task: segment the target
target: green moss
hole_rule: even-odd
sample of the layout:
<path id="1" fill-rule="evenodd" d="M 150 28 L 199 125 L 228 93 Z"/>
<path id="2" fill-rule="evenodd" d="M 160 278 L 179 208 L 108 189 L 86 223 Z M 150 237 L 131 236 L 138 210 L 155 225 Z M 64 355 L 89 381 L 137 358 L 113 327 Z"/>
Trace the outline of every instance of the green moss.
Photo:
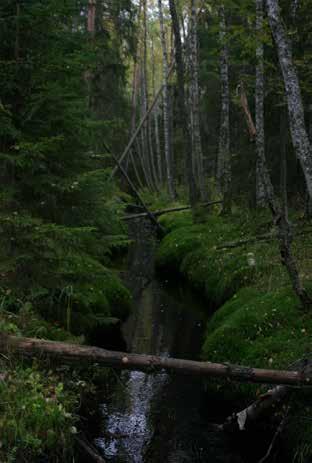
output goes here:
<path id="1" fill-rule="evenodd" d="M 156 263 L 159 268 L 170 268 L 183 274 L 189 281 L 194 288 L 203 291 L 210 303 L 219 304 L 234 294 L 236 290 L 250 281 L 254 274 L 254 269 L 248 265 L 247 253 L 240 249 L 218 250 L 217 245 L 233 240 L 236 235 L 241 236 L 242 232 L 239 226 L 217 216 L 208 216 L 206 222 L 200 225 L 192 225 L 190 214 L 182 216 L 178 213 L 162 221 L 170 232 L 162 241 L 157 253 Z"/>
<path id="2" fill-rule="evenodd" d="M 289 277 L 281 261 L 277 240 L 259 241 L 249 239 L 257 235 L 270 232 L 272 228 L 270 215 L 266 211 L 254 214 L 236 210 L 232 217 L 209 216 L 206 222 L 200 225 L 192 223 L 191 213 L 178 213 L 162 217 L 162 223 L 168 232 L 159 247 L 156 261 L 158 268 L 172 270 L 185 277 L 192 287 L 201 292 L 209 303 L 219 308 L 208 322 L 202 352 L 202 358 L 209 361 L 235 363 L 248 366 L 277 369 L 286 369 L 299 359 L 305 358 L 311 350 L 312 334 L 312 317 L 310 313 L 304 313 L 290 285 Z M 309 419 L 304 418 L 310 414 L 311 399 L 301 393 L 291 411 L 289 424 L 286 431 L 288 440 L 291 444 L 291 451 L 295 449 L 295 459 L 297 463 L 307 462 L 306 457 L 312 454 L 311 442 L 312 428 Z M 213 392 L 222 390 L 223 396 L 233 400 L 238 398 L 245 402 L 252 401 L 258 392 L 265 390 L 265 386 L 224 382 L 209 381 L 207 387 Z M 311 292 L 309 285 L 311 260 L 312 239 L 311 234 L 296 236 L 293 247 L 293 251 L 299 268 L 300 276 L 306 287 Z M 223 245 L 241 240 L 248 240 L 245 244 L 234 247 Z"/>
<path id="3" fill-rule="evenodd" d="M 252 288 L 247 288 L 240 291 L 228 302 L 220 308 L 208 323 L 205 342 L 203 348 L 203 358 L 215 361 L 239 363 L 256 367 L 286 368 L 296 360 L 304 357 L 310 349 L 312 337 L 312 319 L 300 310 L 299 303 L 292 290 L 285 288 L 266 294 L 257 292 Z"/>

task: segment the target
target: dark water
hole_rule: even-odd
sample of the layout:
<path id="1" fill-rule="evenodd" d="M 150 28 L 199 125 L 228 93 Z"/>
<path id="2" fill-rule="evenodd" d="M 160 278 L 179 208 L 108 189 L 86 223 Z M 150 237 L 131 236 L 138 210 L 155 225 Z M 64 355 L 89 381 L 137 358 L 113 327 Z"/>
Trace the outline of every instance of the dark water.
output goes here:
<path id="1" fill-rule="evenodd" d="M 116 374 L 117 378 L 109 393 L 106 392 L 100 403 L 101 424 L 95 439 L 95 444 L 105 459 L 114 463 L 208 462 L 233 463 L 252 460 L 242 459 L 234 449 L 233 443 L 222 433 L 209 429 L 209 420 L 216 420 L 216 405 L 204 399 L 204 390 L 202 379 L 189 376 L 177 376 L 165 373 L 151 374 L 124 371 Z M 153 354 L 191 359 L 198 358 L 207 315 L 205 308 L 198 300 L 183 287 L 172 289 L 168 282 L 155 277 L 153 260 L 155 244 L 155 237 L 148 223 L 139 223 L 131 229 L 134 242 L 130 251 L 127 277 L 127 281 L 134 294 L 133 313 L 123 327 L 123 335 L 130 352 Z"/>

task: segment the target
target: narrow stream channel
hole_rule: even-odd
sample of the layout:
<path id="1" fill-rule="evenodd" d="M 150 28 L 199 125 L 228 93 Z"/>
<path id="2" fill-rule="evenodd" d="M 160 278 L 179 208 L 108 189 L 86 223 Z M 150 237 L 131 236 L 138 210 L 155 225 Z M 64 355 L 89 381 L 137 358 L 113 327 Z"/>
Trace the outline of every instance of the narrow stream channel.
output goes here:
<path id="1" fill-rule="evenodd" d="M 113 463 L 212 462 L 233 463 L 247 461 L 236 454 L 224 434 L 208 429 L 207 412 L 202 414 L 203 400 L 203 386 L 202 379 L 189 376 L 178 376 L 165 373 L 151 374 L 124 371 L 116 374 L 117 379 L 110 392 L 100 399 L 100 409 L 101 423 L 94 440 L 96 446 L 105 459 Z M 202 304 L 184 288 L 172 288 L 168 281 L 157 279 L 154 274 L 154 255 L 156 239 L 148 222 L 140 222 L 130 228 L 134 241 L 129 253 L 129 265 L 126 279 L 134 295 L 133 313 L 123 327 L 123 335 L 127 345 L 128 351 L 132 352 L 195 359 L 199 356 L 203 331 L 207 320 L 207 315 Z M 210 419 L 215 418 L 215 410 Z"/>

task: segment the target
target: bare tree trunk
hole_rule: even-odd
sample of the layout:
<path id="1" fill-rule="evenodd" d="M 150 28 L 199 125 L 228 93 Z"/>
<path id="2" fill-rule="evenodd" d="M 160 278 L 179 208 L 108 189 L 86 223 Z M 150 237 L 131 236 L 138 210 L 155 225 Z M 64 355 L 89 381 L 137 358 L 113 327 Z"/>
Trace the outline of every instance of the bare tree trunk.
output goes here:
<path id="1" fill-rule="evenodd" d="M 16 28 L 15 43 L 15 47 L 14 54 L 16 62 L 18 62 L 20 58 L 20 0 L 17 0 L 16 3 Z"/>
<path id="2" fill-rule="evenodd" d="M 291 387 L 280 385 L 272 389 L 267 392 L 249 406 L 239 412 L 232 415 L 228 417 L 224 424 L 217 426 L 218 429 L 225 431 L 231 431 L 238 430 L 242 431 L 246 429 L 250 423 L 252 423 L 259 419 L 260 417 L 270 409 L 285 400 L 291 391 Z"/>
<path id="3" fill-rule="evenodd" d="M 231 166 L 230 143 L 230 99 L 229 76 L 229 59 L 228 46 L 226 42 L 227 38 L 226 22 L 224 6 L 222 5 L 219 10 L 220 18 L 220 41 L 221 45 L 220 58 L 221 99 L 221 117 L 220 126 L 219 147 L 217 163 L 217 183 L 220 191 L 222 192 L 224 200 L 223 208 L 223 212 L 227 213 L 231 211 Z"/>
<path id="4" fill-rule="evenodd" d="M 167 186 L 170 197 L 174 200 L 176 196 L 173 179 L 172 170 L 171 142 L 170 137 L 171 131 L 170 131 L 169 108 L 169 98 L 168 75 L 168 58 L 166 38 L 164 20 L 162 0 L 158 0 L 159 17 L 161 36 L 162 53 L 163 85 L 164 90 L 163 95 L 163 119 L 164 125 L 165 155 L 166 174 L 167 180 Z"/>
<path id="5" fill-rule="evenodd" d="M 240 93 L 240 100 L 241 104 L 244 114 L 249 134 L 250 140 L 252 142 L 255 140 L 256 136 L 256 128 L 254 124 L 252 116 L 250 111 L 247 94 L 246 93 L 244 82 L 241 79 L 239 86 L 238 86 Z"/>
<path id="6" fill-rule="evenodd" d="M 287 121 L 286 108 L 282 106 L 280 113 L 280 139 L 281 161 L 280 159 L 281 166 L 280 187 L 281 205 L 284 215 L 288 221 L 288 207 L 287 184 Z"/>
<path id="7" fill-rule="evenodd" d="M 297 11 L 299 7 L 299 0 L 291 0 L 291 15 L 294 21 L 296 19 Z"/>
<path id="8" fill-rule="evenodd" d="M 175 41 L 175 57 L 176 61 L 177 75 L 179 98 L 179 103 L 181 115 L 182 128 L 185 134 L 186 156 L 186 173 L 188 181 L 189 191 L 189 198 L 191 206 L 196 206 L 199 199 L 199 194 L 193 173 L 192 150 L 192 142 L 188 122 L 188 114 L 186 104 L 184 84 L 185 84 L 185 74 L 182 51 L 182 47 L 179 22 L 175 2 L 175 0 L 169 0 L 169 5 Z"/>
<path id="9" fill-rule="evenodd" d="M 190 66 L 191 76 L 190 74 L 192 92 L 191 93 L 191 100 L 193 147 L 194 157 L 197 169 L 196 170 L 201 197 L 204 201 L 207 197 L 207 192 L 205 187 L 203 158 L 201 134 L 200 123 L 200 116 L 199 105 L 200 101 L 199 88 L 198 52 L 197 27 L 197 0 L 191 0 L 191 23 L 190 30 L 191 28 Z"/>
<path id="10" fill-rule="evenodd" d="M 161 150 L 159 134 L 159 105 L 157 105 L 153 111 L 154 123 L 155 145 L 156 145 L 157 167 L 157 174 L 160 186 L 163 187 L 162 165 Z M 154 41 L 152 36 L 151 40 L 152 46 L 152 86 L 153 100 L 155 97 L 155 93 L 156 89 L 155 82 L 155 75 L 156 69 L 155 60 L 155 56 Z"/>
<path id="11" fill-rule="evenodd" d="M 270 25 L 274 40 L 276 44 L 280 66 L 282 71 L 288 105 L 289 121 L 293 145 L 302 168 L 305 178 L 309 197 L 312 198 L 312 150 L 305 125 L 304 114 L 300 86 L 292 55 L 291 46 L 287 37 L 287 34 L 281 19 L 280 14 L 278 0 L 266 0 L 267 11 Z"/>
<path id="12" fill-rule="evenodd" d="M 256 51 L 256 57 L 257 61 L 256 70 L 256 96 L 255 100 L 256 114 L 256 154 L 257 152 L 256 161 L 256 203 L 257 207 L 264 207 L 266 204 L 265 186 L 263 182 L 263 178 L 261 172 L 262 168 L 261 163 L 265 156 L 264 116 L 264 48 L 261 35 L 263 31 L 264 7 L 263 0 L 256 0 L 256 28 L 258 44 Z"/>
<path id="13" fill-rule="evenodd" d="M 147 112 L 148 108 L 147 80 L 147 0 L 143 0 L 143 56 L 141 72 L 141 97 L 142 99 L 141 104 L 142 112 L 142 116 Z M 155 190 L 157 189 L 155 182 L 151 156 L 149 142 L 149 131 L 148 120 L 146 120 L 143 126 L 143 129 L 141 133 L 143 155 L 146 163 L 146 167 L 148 172 L 149 178 L 150 187 Z"/>
<path id="14" fill-rule="evenodd" d="M 303 286 L 300 278 L 298 269 L 291 249 L 293 238 L 291 226 L 288 220 L 286 210 L 282 208 L 275 194 L 266 162 L 264 149 L 258 150 L 258 168 L 262 183 L 265 189 L 266 199 L 271 210 L 274 223 L 277 228 L 281 260 L 287 271 L 294 291 L 300 300 L 303 307 L 307 308 L 311 306 L 312 301 Z M 264 95 L 263 91 L 257 94 L 258 101 L 256 107 L 256 112 L 260 111 L 262 113 L 256 115 L 256 119 L 259 120 L 263 119 Z M 263 140 L 264 138 L 264 130 L 262 126 L 263 134 Z"/>
<path id="15" fill-rule="evenodd" d="M 89 0 L 88 7 L 88 31 L 90 34 L 90 35 L 94 36 L 95 32 L 95 27 L 96 9 L 96 0 Z"/>
<path id="16" fill-rule="evenodd" d="M 308 220 L 312 218 L 312 200 L 309 195 L 307 191 L 306 190 L 305 205 L 305 216 Z M 309 136 L 310 144 L 312 144 L 312 105 L 311 102 L 308 106 L 307 110 L 308 114 L 308 132 Z"/>
<path id="17" fill-rule="evenodd" d="M 238 365 L 225 364 L 178 359 L 167 357 L 110 351 L 95 347 L 36 339 L 10 336 L 0 334 L 0 352 L 4 354 L 17 354 L 31 357 L 46 355 L 52 358 L 67 362 L 80 362 L 95 363 L 103 366 L 131 370 L 153 372 L 165 370 L 181 374 L 187 374 L 196 376 L 221 378 L 243 382 L 297 386 L 311 386 L 312 379 L 310 371 L 286 370 L 274 370 L 255 368 Z"/>

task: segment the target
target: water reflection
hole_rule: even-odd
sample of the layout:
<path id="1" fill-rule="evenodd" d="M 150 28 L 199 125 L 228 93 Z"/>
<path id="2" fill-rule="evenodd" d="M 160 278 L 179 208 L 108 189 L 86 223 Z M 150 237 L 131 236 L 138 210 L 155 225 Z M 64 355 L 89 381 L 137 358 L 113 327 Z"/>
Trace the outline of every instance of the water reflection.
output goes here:
<path id="1" fill-rule="evenodd" d="M 163 440 L 162 429 L 168 426 L 173 427 L 176 414 L 174 408 L 176 404 L 175 398 L 171 397 L 171 390 L 176 391 L 176 378 L 172 378 L 165 373 L 151 375 L 140 372 L 122 372 L 112 397 L 108 402 L 101 405 L 101 411 L 103 418 L 103 436 L 96 439 L 96 443 L 105 457 L 114 462 L 125 462 L 142 463 L 146 461 L 158 461 L 159 455 L 154 456 L 153 441 Z M 190 311 L 179 301 L 168 292 L 163 283 L 153 280 L 144 290 L 136 302 L 134 311 L 124 328 L 124 333 L 129 349 L 134 352 L 154 354 L 165 356 L 173 355 L 177 356 L 190 355 L 198 349 L 201 327 L 200 312 Z M 184 385 L 190 382 L 180 378 Z M 166 431 L 168 437 L 172 429 Z M 164 450 L 167 445 L 162 445 Z M 184 407 L 183 403 L 178 406 Z"/>

